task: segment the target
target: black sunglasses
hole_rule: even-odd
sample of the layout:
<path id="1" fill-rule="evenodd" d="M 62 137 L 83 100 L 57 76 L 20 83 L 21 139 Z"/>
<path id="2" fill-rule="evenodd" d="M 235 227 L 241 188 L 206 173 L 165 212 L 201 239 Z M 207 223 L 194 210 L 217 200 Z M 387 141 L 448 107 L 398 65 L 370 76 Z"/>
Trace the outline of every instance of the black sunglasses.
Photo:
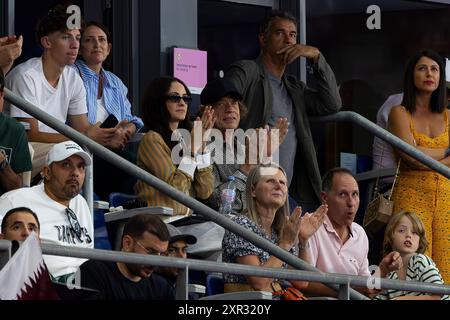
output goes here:
<path id="1" fill-rule="evenodd" d="M 77 236 L 80 241 L 81 239 L 82 230 L 77 217 L 74 211 L 71 209 L 67 207 L 66 209 L 66 213 L 72 230 L 74 231 Z"/>
<path id="2" fill-rule="evenodd" d="M 169 102 L 179 103 L 182 98 L 183 100 L 186 104 L 190 104 L 192 101 L 192 97 L 190 96 L 186 96 L 172 95 L 168 95 L 167 97 L 166 95 L 166 100 L 171 101 Z"/>

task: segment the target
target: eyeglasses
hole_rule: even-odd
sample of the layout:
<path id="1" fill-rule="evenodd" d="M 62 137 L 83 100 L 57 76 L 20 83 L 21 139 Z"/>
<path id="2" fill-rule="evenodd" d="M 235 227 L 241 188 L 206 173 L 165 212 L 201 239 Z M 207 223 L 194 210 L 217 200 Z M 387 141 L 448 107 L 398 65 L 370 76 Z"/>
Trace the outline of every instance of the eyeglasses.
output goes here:
<path id="1" fill-rule="evenodd" d="M 78 238 L 78 239 L 82 240 L 81 239 L 82 230 L 77 217 L 74 211 L 68 207 L 66 209 L 66 214 L 70 224 L 72 230 L 74 231 Z"/>
<path id="2" fill-rule="evenodd" d="M 134 238 L 133 238 L 136 243 L 147 253 L 145 254 L 151 255 L 155 255 L 160 256 L 161 254 L 162 253 L 158 251 L 153 249 L 152 248 L 148 249 L 142 245 L 139 241 Z"/>
<path id="3" fill-rule="evenodd" d="M 168 95 L 167 97 L 166 95 L 166 100 L 175 103 L 179 103 L 182 98 L 183 100 L 186 104 L 190 104 L 192 101 L 192 97 L 190 96 L 186 96 L 172 95 Z"/>

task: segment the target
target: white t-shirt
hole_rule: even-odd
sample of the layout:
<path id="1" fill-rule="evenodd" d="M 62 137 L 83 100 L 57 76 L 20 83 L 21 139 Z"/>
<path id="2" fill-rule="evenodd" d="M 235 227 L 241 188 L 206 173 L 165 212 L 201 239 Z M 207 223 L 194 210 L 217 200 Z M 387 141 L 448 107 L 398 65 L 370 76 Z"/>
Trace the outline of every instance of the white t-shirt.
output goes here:
<path id="1" fill-rule="evenodd" d="M 32 58 L 14 68 L 6 77 L 6 87 L 18 95 L 46 112 L 61 121 L 65 123 L 68 115 L 78 115 L 87 113 L 86 98 L 86 92 L 81 78 L 74 68 L 65 67 L 61 75 L 56 88 L 51 85 L 44 76 L 42 61 L 41 57 L 37 58 Z M 32 118 L 31 116 L 15 106 L 11 104 L 10 109 L 10 117 Z M 50 133 L 57 133 L 56 131 L 39 121 L 39 131 Z"/>
<path id="2" fill-rule="evenodd" d="M 20 207 L 28 207 L 36 213 L 39 219 L 40 225 L 40 237 L 43 242 L 67 246 L 90 248 L 94 248 L 93 219 L 85 199 L 80 195 L 78 195 L 70 201 L 69 208 L 75 212 L 82 231 L 80 240 L 72 230 L 69 220 L 66 213 L 65 206 L 53 200 L 45 193 L 44 184 L 40 184 L 30 188 L 23 188 L 11 191 L 4 194 L 0 197 L 0 222 L 7 211 L 13 208 Z M 51 274 L 56 277 L 75 272 L 78 268 L 87 259 L 72 258 L 60 256 L 56 256 L 44 255 L 44 260 Z"/>
<path id="3" fill-rule="evenodd" d="M 103 122 L 109 115 L 108 111 L 106 110 L 104 102 L 104 98 L 102 97 L 101 99 L 97 99 L 97 106 L 96 121 L 99 122 Z"/>

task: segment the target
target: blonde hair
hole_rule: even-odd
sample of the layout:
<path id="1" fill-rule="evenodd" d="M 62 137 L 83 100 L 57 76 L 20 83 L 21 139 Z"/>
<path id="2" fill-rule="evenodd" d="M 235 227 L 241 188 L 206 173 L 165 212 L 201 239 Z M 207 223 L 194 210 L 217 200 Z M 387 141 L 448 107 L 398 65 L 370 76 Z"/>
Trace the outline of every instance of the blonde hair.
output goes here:
<path id="1" fill-rule="evenodd" d="M 284 169 L 277 164 L 273 163 L 263 164 L 259 165 L 252 169 L 248 175 L 246 184 L 246 188 L 247 210 L 246 214 L 248 217 L 259 225 L 261 224 L 261 220 L 256 208 L 256 199 L 252 196 L 252 192 L 257 183 L 260 181 L 262 176 L 268 175 L 267 169 L 271 168 L 274 169 L 280 170 L 286 178 L 286 173 Z M 285 222 L 286 217 L 289 216 L 289 202 L 287 196 L 286 200 L 283 206 L 279 208 L 276 212 L 272 226 L 275 231 L 277 235 L 280 235 Z"/>
<path id="2" fill-rule="evenodd" d="M 395 231 L 395 229 L 398 225 L 400 221 L 403 217 L 407 217 L 411 222 L 413 226 L 413 231 L 419 235 L 419 245 L 416 253 L 424 253 L 428 246 L 428 242 L 426 238 L 425 229 L 424 225 L 420 219 L 414 212 L 403 211 L 399 213 L 392 216 L 386 228 L 384 236 L 383 247 L 383 256 L 393 251 L 392 245 L 393 243 L 393 238 Z"/>

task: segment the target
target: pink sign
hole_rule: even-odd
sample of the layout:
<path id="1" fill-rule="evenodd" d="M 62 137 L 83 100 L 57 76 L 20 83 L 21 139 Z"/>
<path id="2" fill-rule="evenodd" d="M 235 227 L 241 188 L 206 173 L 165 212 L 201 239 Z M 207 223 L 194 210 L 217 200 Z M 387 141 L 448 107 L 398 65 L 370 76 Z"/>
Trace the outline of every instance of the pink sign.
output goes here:
<path id="1" fill-rule="evenodd" d="M 207 52 L 199 50 L 192 49 L 174 48 L 173 55 L 174 59 L 173 64 L 174 76 L 184 81 L 192 93 L 196 94 L 200 94 L 207 82 Z"/>

